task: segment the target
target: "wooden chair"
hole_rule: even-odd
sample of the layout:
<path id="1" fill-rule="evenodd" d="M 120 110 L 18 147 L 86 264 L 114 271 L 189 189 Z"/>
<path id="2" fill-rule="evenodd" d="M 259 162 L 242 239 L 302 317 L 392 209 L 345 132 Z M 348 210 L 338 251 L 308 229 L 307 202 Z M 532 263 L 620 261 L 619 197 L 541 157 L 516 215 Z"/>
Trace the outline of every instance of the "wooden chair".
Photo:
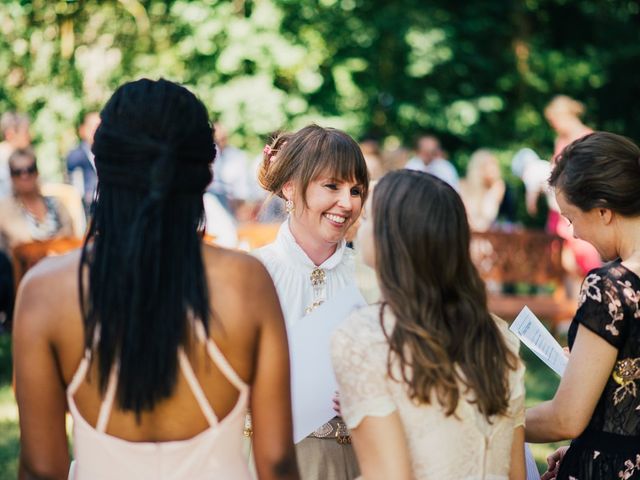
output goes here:
<path id="1" fill-rule="evenodd" d="M 24 274 L 39 261 L 43 258 L 52 255 L 60 255 L 81 247 L 83 240 L 79 238 L 69 237 L 61 237 L 43 241 L 36 241 L 19 245 L 13 248 L 11 252 L 13 263 L 14 278 L 16 289 Z"/>
<path id="2" fill-rule="evenodd" d="M 280 227 L 280 223 L 268 223 L 247 222 L 249 223 L 240 224 L 237 229 L 238 243 L 240 245 L 244 244 L 248 245 L 250 251 L 256 249 L 273 242 L 276 237 Z"/>
<path id="3" fill-rule="evenodd" d="M 489 309 L 510 323 L 526 304 L 539 318 L 550 322 L 552 329 L 556 329 L 561 322 L 572 318 L 577 307 L 576 299 L 569 298 L 565 287 L 566 273 L 561 265 L 563 242 L 562 238 L 537 231 L 525 231 L 514 232 L 473 232 L 471 243 L 471 256 L 482 278 L 487 282 Z M 533 293 L 504 293 L 502 287 L 506 284 L 525 289 L 529 286 L 537 291 Z"/>

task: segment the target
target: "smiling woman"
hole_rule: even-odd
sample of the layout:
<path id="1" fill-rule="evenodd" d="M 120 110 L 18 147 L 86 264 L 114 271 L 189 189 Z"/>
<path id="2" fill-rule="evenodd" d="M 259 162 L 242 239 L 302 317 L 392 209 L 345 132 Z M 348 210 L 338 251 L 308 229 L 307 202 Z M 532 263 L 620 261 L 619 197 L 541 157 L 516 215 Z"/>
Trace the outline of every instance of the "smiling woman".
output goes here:
<path id="1" fill-rule="evenodd" d="M 529 409 L 526 415 L 526 436 L 529 441 L 541 443 L 573 438 L 570 448 L 557 450 L 549 459 L 549 471 L 541 478 L 596 480 L 616 478 L 640 479 L 640 397 L 636 394 L 640 378 L 640 241 L 640 148 L 629 139 L 608 132 L 596 132 L 575 141 L 564 149 L 560 155 L 549 181 L 555 191 L 561 212 L 572 224 L 574 236 L 591 243 L 608 263 L 589 272 L 583 283 L 578 307 L 568 332 L 568 341 L 571 351 L 567 367 L 553 399 Z"/>
<path id="2" fill-rule="evenodd" d="M 288 329 L 306 314 L 347 286 L 355 283 L 353 250 L 346 246 L 345 237 L 347 230 L 358 218 L 368 192 L 369 179 L 364 158 L 357 143 L 346 134 L 338 130 L 311 125 L 277 140 L 265 149 L 264 160 L 259 176 L 260 184 L 273 194 L 286 200 L 288 218 L 281 227 L 275 242 L 257 251 L 256 255 L 264 264 L 274 280 Z M 351 445 L 345 441 L 348 435 L 340 417 L 322 426 L 296 446 L 301 479 L 345 480 L 355 478 L 358 473 L 357 463 Z"/>

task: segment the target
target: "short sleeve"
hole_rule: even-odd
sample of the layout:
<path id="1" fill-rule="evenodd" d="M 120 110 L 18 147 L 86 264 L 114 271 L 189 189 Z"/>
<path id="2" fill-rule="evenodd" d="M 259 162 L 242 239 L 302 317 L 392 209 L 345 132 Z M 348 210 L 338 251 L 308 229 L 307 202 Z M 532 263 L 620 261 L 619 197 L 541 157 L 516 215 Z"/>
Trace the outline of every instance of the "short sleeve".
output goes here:
<path id="1" fill-rule="evenodd" d="M 373 315 L 356 312 L 334 333 L 331 346 L 332 361 L 339 388 L 342 416 L 348 428 L 356 428 L 366 416 L 380 417 L 387 416 L 396 410 L 387 382 L 387 368 L 386 364 L 388 347 L 379 325 L 372 316 L 376 316 L 369 306 L 368 311 Z"/>
<path id="2" fill-rule="evenodd" d="M 581 287 L 578 309 L 574 318 L 574 322 L 581 324 L 602 338 L 617 349 L 621 348 L 626 339 L 627 327 L 625 320 L 623 303 L 615 280 L 605 273 L 596 271 L 587 275 Z"/>

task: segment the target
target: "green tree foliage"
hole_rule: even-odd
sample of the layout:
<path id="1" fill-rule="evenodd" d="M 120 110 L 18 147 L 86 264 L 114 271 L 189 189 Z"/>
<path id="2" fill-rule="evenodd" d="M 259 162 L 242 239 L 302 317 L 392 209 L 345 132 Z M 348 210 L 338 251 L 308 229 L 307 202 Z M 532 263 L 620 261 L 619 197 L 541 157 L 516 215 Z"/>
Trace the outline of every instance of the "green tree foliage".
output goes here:
<path id="1" fill-rule="evenodd" d="M 75 141 L 74 128 L 81 111 L 99 108 L 120 83 L 143 76 L 168 78 L 188 85 L 205 101 L 214 119 L 222 121 L 234 134 L 232 142 L 256 150 L 268 132 L 281 128 L 295 128 L 312 121 L 343 128 L 356 136 L 372 136 L 411 146 L 416 135 L 424 130 L 438 134 L 460 167 L 472 150 L 481 146 L 507 151 L 530 145 L 548 157 L 552 148 L 552 135 L 541 112 L 553 94 L 565 93 L 587 103 L 587 124 L 640 138 L 640 106 L 634 102 L 640 83 L 640 0 L 446 0 L 200 0 L 120 0 L 88 1 L 6 0 L 0 3 L 0 111 L 17 108 L 30 114 L 44 174 L 60 175 L 63 154 Z"/>

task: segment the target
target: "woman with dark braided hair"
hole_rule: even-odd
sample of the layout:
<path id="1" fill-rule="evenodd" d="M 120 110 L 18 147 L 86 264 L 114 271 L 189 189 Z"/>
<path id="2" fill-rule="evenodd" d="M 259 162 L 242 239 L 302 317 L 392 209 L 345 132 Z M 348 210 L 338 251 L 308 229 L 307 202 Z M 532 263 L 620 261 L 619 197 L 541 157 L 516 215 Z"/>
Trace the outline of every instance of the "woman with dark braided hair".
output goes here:
<path id="1" fill-rule="evenodd" d="M 121 86 L 104 107 L 93 147 L 99 182 L 91 225 L 82 251 L 42 262 L 27 275 L 18 294 L 14 334 L 14 352 L 21 431 L 21 478 L 63 479 L 70 470 L 64 417 L 68 407 L 74 420 L 74 463 L 70 472 L 74 479 L 250 479 L 242 449 L 244 417 L 249 402 L 253 411 L 254 451 L 257 470 L 260 479 L 298 479 L 292 434 L 286 333 L 275 290 L 265 269 L 250 256 L 202 244 L 203 192 L 210 181 L 215 149 L 205 106 L 185 88 L 164 80 L 154 81 L 144 79 Z"/>
<path id="2" fill-rule="evenodd" d="M 487 309 L 485 288 L 469 256 L 470 232 L 462 200 L 451 186 L 436 177 L 418 171 L 402 170 L 387 174 L 378 183 L 363 212 L 357 238 L 365 262 L 377 271 L 383 302 L 358 310 L 336 330 L 332 343 L 333 363 L 340 390 L 342 416 L 350 430 L 363 479 L 425 480 L 438 479 L 524 479 L 524 368 L 518 358 L 518 340 L 509 333 L 505 322 L 491 315 Z"/>

